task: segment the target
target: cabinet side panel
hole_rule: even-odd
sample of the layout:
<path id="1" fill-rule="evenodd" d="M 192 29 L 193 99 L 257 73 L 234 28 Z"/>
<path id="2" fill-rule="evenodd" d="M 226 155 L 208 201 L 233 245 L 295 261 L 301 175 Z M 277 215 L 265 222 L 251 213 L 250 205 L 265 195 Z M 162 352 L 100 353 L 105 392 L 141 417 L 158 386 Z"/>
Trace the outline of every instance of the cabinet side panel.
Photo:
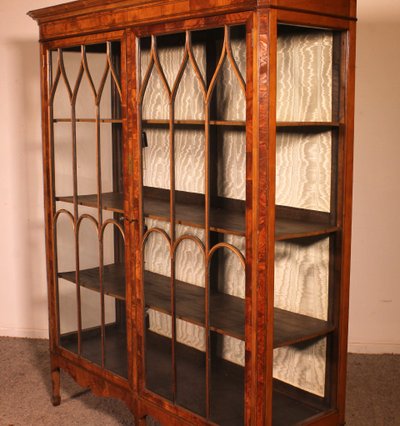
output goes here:
<path id="1" fill-rule="evenodd" d="M 277 19 L 275 10 L 260 10 L 255 16 L 255 23 L 253 35 L 254 45 L 253 49 L 254 61 L 253 74 L 254 78 L 253 95 L 253 121 L 254 129 L 252 141 L 253 167 L 252 174 L 253 196 L 253 240 L 252 303 L 252 348 L 255 365 L 252 371 L 253 379 L 252 424 L 259 425 L 272 425 L 272 365 L 273 343 L 272 326 L 273 322 L 274 234 L 275 210 L 274 206 L 275 194 L 275 119 L 276 53 L 276 43 Z"/>
<path id="2" fill-rule="evenodd" d="M 341 283 L 339 333 L 340 333 L 338 363 L 339 369 L 338 392 L 337 403 L 340 415 L 340 423 L 344 425 L 345 417 L 346 379 L 347 361 L 348 323 L 349 301 L 350 262 L 351 258 L 351 226 L 352 216 L 353 168 L 354 134 L 354 109 L 355 87 L 355 63 L 356 23 L 351 23 L 348 35 L 348 42 L 346 63 L 347 65 L 347 87 L 345 100 L 346 128 L 346 139 L 344 157 L 344 185 L 342 218 L 343 222 L 342 258 Z"/>
<path id="3" fill-rule="evenodd" d="M 51 146 L 51 136 L 49 132 L 48 94 L 48 52 L 45 46 L 41 44 L 41 85 L 42 107 L 42 127 L 43 149 L 44 196 L 45 210 L 47 272 L 48 290 L 49 318 L 49 330 L 50 346 L 51 352 L 54 352 L 57 342 L 57 337 L 58 321 L 56 311 L 57 301 L 55 279 L 55 270 L 54 249 L 55 245 L 54 238 L 54 222 L 53 222 L 55 207 L 54 200 L 53 157 L 53 152 Z"/>

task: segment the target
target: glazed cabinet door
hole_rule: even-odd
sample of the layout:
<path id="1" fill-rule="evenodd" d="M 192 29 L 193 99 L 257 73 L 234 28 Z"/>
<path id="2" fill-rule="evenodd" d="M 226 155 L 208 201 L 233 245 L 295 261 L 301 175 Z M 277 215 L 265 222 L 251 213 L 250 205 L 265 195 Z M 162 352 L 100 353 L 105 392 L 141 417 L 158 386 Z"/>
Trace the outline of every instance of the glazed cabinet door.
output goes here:
<path id="1" fill-rule="evenodd" d="M 127 292 L 125 272 L 125 248 L 126 232 L 124 214 L 124 178 L 123 167 L 124 157 L 123 136 L 124 92 L 122 33 L 46 43 L 48 79 L 45 85 L 47 104 L 46 142 L 45 151 L 50 158 L 46 167 L 48 227 L 48 235 L 52 245 L 49 260 L 51 274 L 50 285 L 50 303 L 52 346 L 59 353 L 70 359 L 79 359 L 82 364 L 99 373 L 106 371 L 125 380 L 128 376 L 127 333 Z"/>
<path id="2" fill-rule="evenodd" d="M 139 380 L 140 392 L 147 398 L 192 421 L 232 426 L 244 424 L 245 376 L 245 346 L 246 236 L 245 215 L 246 193 L 246 98 L 247 64 L 250 56 L 246 43 L 246 21 L 243 16 L 207 21 L 174 25 L 174 30 L 158 26 L 137 31 L 137 81 L 138 141 L 141 160 L 140 181 L 141 185 L 139 282 L 137 295 L 142 339 Z"/>
<path id="3" fill-rule="evenodd" d="M 345 316 L 345 310 L 340 310 L 340 300 L 346 293 L 348 271 L 343 271 L 343 240 L 349 237 L 343 234 L 345 194 L 346 150 L 349 142 L 346 137 L 348 122 L 345 112 L 345 104 L 348 74 L 348 34 L 345 30 L 347 23 L 340 23 L 344 26 L 322 29 L 317 19 L 308 18 L 307 26 L 291 25 L 278 21 L 277 29 L 276 64 L 276 187 L 275 266 L 274 302 L 273 398 L 272 424 L 286 426 L 303 422 L 312 424 L 328 413 L 335 416 L 339 378 L 338 362 L 340 339 L 340 313 Z M 309 24 L 315 21 L 315 29 Z"/>

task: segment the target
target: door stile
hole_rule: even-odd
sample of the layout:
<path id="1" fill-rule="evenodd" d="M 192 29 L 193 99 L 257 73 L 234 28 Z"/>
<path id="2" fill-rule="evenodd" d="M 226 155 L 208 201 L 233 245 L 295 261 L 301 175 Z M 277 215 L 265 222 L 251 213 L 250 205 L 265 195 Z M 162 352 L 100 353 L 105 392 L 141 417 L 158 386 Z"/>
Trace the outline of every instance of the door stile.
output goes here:
<path id="1" fill-rule="evenodd" d="M 343 205 L 341 214 L 342 226 L 342 234 L 341 249 L 342 253 L 340 297 L 339 304 L 340 308 L 338 337 L 339 341 L 338 354 L 338 367 L 337 405 L 339 412 L 339 423 L 344 424 L 345 418 L 346 379 L 347 365 L 348 326 L 349 306 L 349 285 L 350 277 L 352 206 L 352 195 L 353 189 L 352 185 L 353 167 L 354 143 L 354 113 L 355 91 L 355 59 L 356 23 L 352 20 L 349 24 L 349 30 L 347 34 L 346 71 L 346 83 L 347 88 L 345 96 L 345 108 L 344 113 L 346 134 L 345 138 L 343 166 L 344 172 L 343 192 L 342 201 Z"/>
<path id="2" fill-rule="evenodd" d="M 127 30 L 126 49 L 127 99 L 126 116 L 127 120 L 126 127 L 127 131 L 125 165 L 126 177 L 125 185 L 127 192 L 127 198 L 125 202 L 125 209 L 129 223 L 129 242 L 126 254 L 129 258 L 129 262 L 132 278 L 130 283 L 131 289 L 130 299 L 131 303 L 130 327 L 131 341 L 130 348 L 133 352 L 130 364 L 132 369 L 133 409 L 136 419 L 138 411 L 138 394 L 144 387 L 144 380 L 143 331 L 144 327 L 143 322 L 144 314 L 142 282 L 141 255 L 142 257 L 141 243 L 143 236 L 143 229 L 139 226 L 142 221 L 142 173 L 140 143 L 140 134 L 139 109 L 137 100 L 139 91 L 136 69 L 140 67 L 136 34 L 131 30 Z"/>
<path id="3" fill-rule="evenodd" d="M 51 111 L 49 111 L 49 69 L 48 65 L 49 59 L 49 52 L 43 44 L 41 46 L 41 78 L 42 100 L 42 118 L 43 156 L 44 190 L 45 221 L 46 243 L 47 265 L 47 277 L 49 297 L 49 332 L 50 348 L 51 352 L 55 351 L 57 345 L 58 315 L 57 304 L 56 273 L 56 260 L 54 224 L 55 206 L 54 187 L 54 161 L 53 138 L 52 128 L 50 124 L 51 120 Z"/>
<path id="4" fill-rule="evenodd" d="M 254 355 L 255 339 L 254 327 L 255 321 L 255 299 L 253 295 L 256 285 L 256 280 L 252 279 L 257 276 L 256 263 L 252 261 L 257 248 L 257 241 L 255 229 L 257 223 L 257 201 L 255 197 L 257 185 L 253 179 L 255 172 L 256 159 L 258 158 L 257 153 L 254 149 L 258 127 L 257 114 L 254 106 L 258 105 L 255 90 L 257 83 L 258 57 L 256 48 L 257 44 L 254 31 L 257 27 L 256 22 L 256 14 L 252 14 L 246 22 L 246 50 L 247 54 L 246 63 L 247 74 L 246 91 L 246 219 L 246 277 L 245 300 L 245 411 L 244 416 L 246 425 L 254 424 L 254 415 L 255 401 L 254 397 L 256 388 L 255 383 L 257 359 Z"/>
<path id="5" fill-rule="evenodd" d="M 44 187 L 45 229 L 47 276 L 48 306 L 49 336 L 49 345 L 51 360 L 52 400 L 53 405 L 60 405 L 60 369 L 56 364 L 54 359 L 56 350 L 58 345 L 59 327 L 57 275 L 56 235 L 54 231 L 55 222 L 54 218 L 56 209 L 55 202 L 54 160 L 53 135 L 51 123 L 52 115 L 49 106 L 49 97 L 50 93 L 49 82 L 49 52 L 46 46 L 41 44 L 40 48 L 41 62 L 41 87 L 42 109 L 42 144 Z"/>
<path id="6" fill-rule="evenodd" d="M 267 180 L 266 188 L 268 200 L 267 201 L 267 265 L 267 298 L 266 302 L 267 310 L 267 350 L 266 355 L 267 359 L 266 378 L 267 387 L 266 392 L 266 425 L 272 424 L 273 380 L 273 351 L 274 329 L 274 286 L 275 264 L 275 223 L 276 205 L 275 201 L 276 181 L 276 93 L 277 83 L 276 79 L 277 71 L 277 10 L 272 9 L 268 13 L 268 90 L 269 95 L 267 119 L 268 125 L 268 157 Z"/>
<path id="7" fill-rule="evenodd" d="M 135 96 L 135 77 L 131 72 L 131 68 L 133 64 L 132 60 L 135 56 L 135 44 L 131 42 L 131 32 L 127 29 L 121 39 L 121 58 L 120 62 L 121 70 L 121 90 L 122 94 L 121 99 L 122 135 L 122 157 L 123 161 L 122 168 L 122 173 L 124 193 L 124 214 L 122 218 L 125 230 L 125 242 L 126 312 L 127 344 L 128 370 L 128 384 L 133 393 L 130 407 L 136 419 L 136 407 L 134 403 L 137 394 L 136 377 L 136 330 L 135 307 L 135 286 L 136 282 L 134 273 L 136 255 L 134 250 L 135 244 L 135 232 L 132 220 L 133 215 L 131 210 L 134 209 L 133 194 L 134 185 L 133 180 L 134 167 L 132 163 L 133 153 L 133 143 L 134 133 L 132 130 L 132 124 L 136 121 L 135 109 L 130 108 L 131 101 Z"/>
<path id="8" fill-rule="evenodd" d="M 339 344 L 340 298 L 342 287 L 341 272 L 343 233 L 344 179 L 344 158 L 346 142 L 346 123 L 345 108 L 347 85 L 347 68 L 348 42 L 348 31 L 340 31 L 336 37 L 336 50 L 338 74 L 338 101 L 336 101 L 337 114 L 337 118 L 341 125 L 335 138 L 332 153 L 332 170 L 336 170 L 336 173 L 332 173 L 331 213 L 332 213 L 331 223 L 343 230 L 330 242 L 330 268 L 329 297 L 330 303 L 328 320 L 335 326 L 335 331 L 328 341 L 327 352 L 327 366 L 325 382 L 325 399 L 327 404 L 334 408 L 337 408 L 338 384 L 338 368 Z"/>
<path id="9" fill-rule="evenodd" d="M 253 386 L 255 386 L 256 393 L 253 397 L 253 425 L 271 425 L 272 417 L 272 367 L 273 345 L 273 310 L 274 300 L 273 295 L 275 242 L 274 238 L 275 216 L 275 132 L 276 116 L 275 112 L 276 86 L 275 78 L 276 66 L 276 45 L 277 14 L 275 10 L 259 9 L 255 15 L 254 44 L 254 75 L 253 102 L 254 114 L 253 121 L 255 130 L 253 136 L 253 148 L 254 164 L 253 171 L 254 193 L 254 203 L 257 207 L 253 213 L 254 217 L 254 223 L 258 224 L 257 232 L 253 232 L 255 250 L 253 266 L 255 270 L 252 291 L 255 308 L 253 312 L 253 352 L 256 358 Z"/>

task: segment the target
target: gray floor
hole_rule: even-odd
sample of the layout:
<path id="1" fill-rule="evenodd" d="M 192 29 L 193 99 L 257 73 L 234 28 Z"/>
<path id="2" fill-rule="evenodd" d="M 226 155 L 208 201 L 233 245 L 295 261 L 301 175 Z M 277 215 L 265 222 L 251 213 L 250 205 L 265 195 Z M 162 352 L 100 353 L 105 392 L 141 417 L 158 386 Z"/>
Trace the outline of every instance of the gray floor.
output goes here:
<path id="1" fill-rule="evenodd" d="M 50 405 L 49 392 L 48 342 L 43 340 L 0 338 L 0 426 L 39 425 L 132 425 L 132 418 L 127 408 L 119 401 L 94 397 L 91 393 L 83 391 L 68 375 L 62 374 L 62 403 L 58 408 Z M 400 356 L 386 355 L 350 355 L 348 373 L 347 424 L 351 426 L 364 426 L 368 425 L 385 426 L 400 425 Z"/>

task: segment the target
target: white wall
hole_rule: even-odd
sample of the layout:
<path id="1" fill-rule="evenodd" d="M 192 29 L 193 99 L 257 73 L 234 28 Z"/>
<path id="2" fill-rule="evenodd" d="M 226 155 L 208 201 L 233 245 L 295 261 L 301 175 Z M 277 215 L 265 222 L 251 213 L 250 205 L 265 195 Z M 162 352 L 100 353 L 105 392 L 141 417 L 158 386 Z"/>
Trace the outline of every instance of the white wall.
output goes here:
<path id="1" fill-rule="evenodd" d="M 36 1 L 20 0 L 15 2 L 0 1 L 0 132 L 1 136 L 0 197 L 1 226 L 0 237 L 0 267 L 1 273 L 0 296 L 0 334 L 14 336 L 47 337 L 47 328 L 46 276 L 44 258 L 44 243 L 41 150 L 39 68 L 38 32 L 35 24 L 25 13 L 33 7 L 55 4 L 55 1 Z"/>
<path id="2" fill-rule="evenodd" d="M 351 276 L 350 350 L 356 352 L 400 352 L 400 137 L 399 127 L 400 121 L 400 2 L 391 0 L 359 0 L 358 14 L 359 18 L 358 30 L 357 59 L 355 159 L 352 271 Z"/>
<path id="3" fill-rule="evenodd" d="M 398 127 L 400 120 L 400 3 L 392 0 L 359 0 L 357 76 L 353 246 L 349 350 L 359 352 L 400 352 L 400 233 L 398 223 L 400 207 L 400 140 Z M 38 43 L 37 25 L 25 14 L 29 10 L 59 3 L 51 0 L 19 0 L 12 3 L 0 2 L 0 132 L 1 136 L 0 197 L 1 218 L 0 261 L 1 278 L 0 291 L 0 335 L 24 337 L 47 337 L 46 275 L 45 270 L 42 185 Z"/>

